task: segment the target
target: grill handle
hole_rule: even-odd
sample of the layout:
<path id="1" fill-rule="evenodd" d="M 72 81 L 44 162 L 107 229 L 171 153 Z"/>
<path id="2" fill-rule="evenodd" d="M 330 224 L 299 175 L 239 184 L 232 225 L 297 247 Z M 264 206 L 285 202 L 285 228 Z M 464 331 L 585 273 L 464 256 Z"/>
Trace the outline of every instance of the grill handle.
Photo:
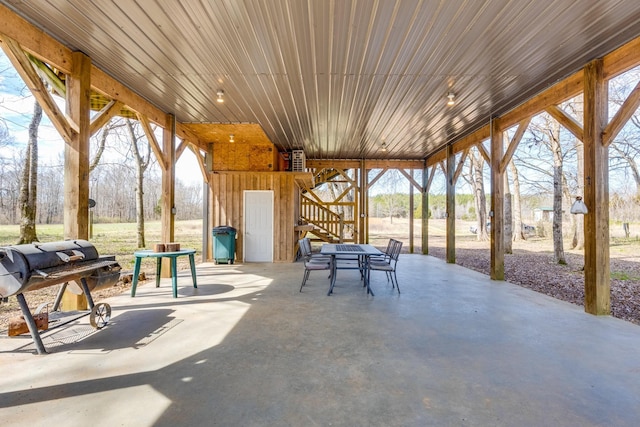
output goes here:
<path id="1" fill-rule="evenodd" d="M 67 263 L 72 261 L 83 260 L 85 257 L 84 253 L 81 252 L 76 250 L 71 250 L 71 251 L 73 255 L 68 255 L 67 253 L 61 252 L 56 252 L 56 254 L 63 262 Z"/>

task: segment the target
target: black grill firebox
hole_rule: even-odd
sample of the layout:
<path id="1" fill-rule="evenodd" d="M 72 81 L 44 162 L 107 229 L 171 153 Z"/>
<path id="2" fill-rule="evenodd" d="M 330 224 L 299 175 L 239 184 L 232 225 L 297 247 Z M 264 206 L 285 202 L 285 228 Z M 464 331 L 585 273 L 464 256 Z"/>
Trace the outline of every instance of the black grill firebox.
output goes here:
<path id="1" fill-rule="evenodd" d="M 93 244 L 85 240 L 65 240 L 56 242 L 16 245 L 0 247 L 0 299 L 15 295 L 17 298 L 39 353 L 46 353 L 36 326 L 27 305 L 23 293 L 58 284 L 70 284 L 77 293 L 83 292 L 87 298 L 89 307 L 92 311 L 92 325 L 96 309 L 111 312 L 107 304 L 94 305 L 91 295 L 91 290 L 112 286 L 118 281 L 121 268 L 113 256 L 100 256 Z M 65 286 L 62 287 L 53 309 L 56 309 Z"/>

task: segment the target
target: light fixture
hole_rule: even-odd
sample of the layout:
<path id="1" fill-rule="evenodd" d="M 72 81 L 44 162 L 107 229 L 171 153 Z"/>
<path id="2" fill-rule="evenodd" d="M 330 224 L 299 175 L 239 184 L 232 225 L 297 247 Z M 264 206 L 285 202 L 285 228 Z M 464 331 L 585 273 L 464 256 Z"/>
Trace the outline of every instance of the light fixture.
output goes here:
<path id="1" fill-rule="evenodd" d="M 587 214 L 588 212 L 587 207 L 583 200 L 581 196 L 577 196 L 576 199 L 572 205 L 570 211 L 573 214 Z"/>
<path id="2" fill-rule="evenodd" d="M 230 134 L 229 137 L 229 141 L 230 143 L 234 143 L 235 142 L 234 139 L 234 134 Z"/>
<path id="3" fill-rule="evenodd" d="M 383 152 L 387 152 L 387 147 L 385 142 L 382 142 L 381 147 L 381 151 Z"/>
<path id="4" fill-rule="evenodd" d="M 452 106 L 455 104 L 455 99 L 454 101 L 455 95 L 452 91 L 448 92 L 447 97 L 448 98 L 447 105 Z"/>
<path id="5" fill-rule="evenodd" d="M 224 103 L 224 91 L 220 89 L 217 92 L 217 102 L 220 103 Z"/>

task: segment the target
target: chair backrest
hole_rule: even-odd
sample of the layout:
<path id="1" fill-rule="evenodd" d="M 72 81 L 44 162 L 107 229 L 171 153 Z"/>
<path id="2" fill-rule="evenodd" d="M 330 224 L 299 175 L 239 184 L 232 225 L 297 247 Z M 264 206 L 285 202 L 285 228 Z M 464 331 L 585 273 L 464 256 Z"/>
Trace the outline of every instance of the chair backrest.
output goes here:
<path id="1" fill-rule="evenodd" d="M 307 246 L 307 242 L 304 241 L 309 239 L 299 239 L 299 246 L 302 257 L 306 260 L 311 256 L 310 246 Z"/>
<path id="2" fill-rule="evenodd" d="M 304 245 L 306 253 L 311 257 L 312 251 L 311 243 L 309 238 L 304 238 L 300 240 L 304 243 L 302 243 L 301 246 Z"/>
<path id="3" fill-rule="evenodd" d="M 397 262 L 403 243 L 400 241 L 394 239 L 390 239 L 394 242 L 392 242 L 392 247 L 391 252 L 389 255 L 390 259 L 395 261 L 396 262 Z"/>

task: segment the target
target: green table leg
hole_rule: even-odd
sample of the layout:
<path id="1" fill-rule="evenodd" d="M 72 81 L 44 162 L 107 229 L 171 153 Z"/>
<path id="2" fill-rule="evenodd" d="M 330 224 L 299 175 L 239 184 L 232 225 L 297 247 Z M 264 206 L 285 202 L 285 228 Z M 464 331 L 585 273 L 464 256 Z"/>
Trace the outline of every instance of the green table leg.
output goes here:
<path id="1" fill-rule="evenodd" d="M 157 257 L 156 260 L 157 265 L 156 266 L 156 287 L 157 289 L 160 285 L 161 271 L 162 261 L 161 263 L 162 257 Z"/>
<path id="2" fill-rule="evenodd" d="M 189 254 L 189 256 L 191 271 L 193 283 L 194 288 L 197 288 L 196 273 L 195 266 L 194 255 L 193 254 Z"/>
<path id="3" fill-rule="evenodd" d="M 172 256 L 171 259 L 171 274 L 172 278 L 173 296 L 175 298 L 177 298 L 177 267 L 176 258 L 178 257 Z"/>
<path id="4" fill-rule="evenodd" d="M 131 296 L 135 298 L 136 289 L 140 270 L 141 258 L 137 257 L 136 257 L 135 261 L 134 270 L 132 281 Z"/>

